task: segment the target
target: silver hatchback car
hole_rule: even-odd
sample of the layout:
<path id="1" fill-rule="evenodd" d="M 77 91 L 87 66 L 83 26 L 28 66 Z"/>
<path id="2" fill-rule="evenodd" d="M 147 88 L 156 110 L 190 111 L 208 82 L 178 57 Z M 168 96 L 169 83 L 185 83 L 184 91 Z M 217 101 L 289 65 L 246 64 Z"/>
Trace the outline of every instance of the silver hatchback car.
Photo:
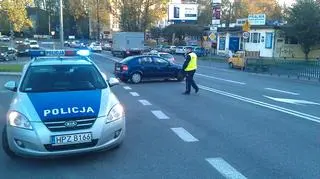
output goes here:
<path id="1" fill-rule="evenodd" d="M 4 150 L 10 157 L 19 156 L 41 157 L 56 156 L 61 156 L 80 153 L 103 150 L 117 147 L 121 144 L 124 138 L 126 129 L 125 122 L 125 114 L 124 109 L 117 98 L 109 88 L 119 83 L 118 79 L 110 78 L 108 81 L 106 77 L 98 68 L 87 56 L 89 53 L 84 50 L 76 51 L 52 51 L 32 51 L 34 57 L 32 61 L 25 65 L 19 85 L 12 81 L 6 83 L 4 88 L 16 92 L 13 99 L 7 114 L 7 123 L 4 128 L 2 141 Z"/>

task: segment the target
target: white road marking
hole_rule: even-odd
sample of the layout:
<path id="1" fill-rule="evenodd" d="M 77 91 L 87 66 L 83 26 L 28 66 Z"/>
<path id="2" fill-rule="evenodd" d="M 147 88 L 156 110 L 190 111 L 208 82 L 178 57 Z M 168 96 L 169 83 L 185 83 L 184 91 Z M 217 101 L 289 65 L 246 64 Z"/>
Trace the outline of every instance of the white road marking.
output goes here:
<path id="1" fill-rule="evenodd" d="M 136 97 L 139 96 L 141 96 L 136 92 L 130 92 L 131 95 Z"/>
<path id="2" fill-rule="evenodd" d="M 267 90 L 279 92 L 287 94 L 295 95 L 299 95 L 301 94 L 297 93 L 281 90 L 272 88 L 264 88 Z"/>
<path id="3" fill-rule="evenodd" d="M 195 142 L 199 141 L 198 139 L 193 136 L 187 131 L 184 128 L 180 127 L 178 128 L 172 128 L 170 129 L 184 141 L 187 142 Z"/>
<path id="4" fill-rule="evenodd" d="M 151 105 L 151 103 L 149 101 L 145 100 L 139 100 L 139 102 L 145 106 Z"/>
<path id="5" fill-rule="evenodd" d="M 226 178 L 229 179 L 246 179 L 246 177 L 239 172 L 223 159 L 221 158 L 207 158 L 206 161 L 210 164 L 219 172 Z"/>
<path id="6" fill-rule="evenodd" d="M 159 110 L 152 110 L 154 111 L 150 111 L 159 119 L 171 119 L 161 111 Z"/>
<path id="7" fill-rule="evenodd" d="M 123 88 L 127 90 L 131 90 L 132 88 L 128 86 L 124 86 Z"/>
<path id="8" fill-rule="evenodd" d="M 265 97 L 272 100 L 280 102 L 293 104 L 298 105 L 304 104 L 315 105 L 320 105 L 320 104 L 315 102 L 303 100 L 290 99 L 284 98 L 277 98 L 264 95 L 264 97 Z"/>
<path id="9" fill-rule="evenodd" d="M 198 73 L 195 74 L 195 75 L 204 77 L 218 80 L 228 82 L 242 85 L 246 85 L 246 83 L 237 81 L 230 80 L 216 77 L 206 75 Z"/>
<path id="10" fill-rule="evenodd" d="M 208 87 L 202 85 L 198 85 L 200 89 L 202 89 L 208 91 L 225 96 L 227 96 L 242 101 L 253 104 L 263 107 L 271 109 L 288 114 L 294 116 L 298 117 L 311 121 L 315 122 L 320 124 L 320 117 L 315 116 L 308 114 L 296 111 L 278 106 L 263 102 L 248 98 L 234 94 L 226 92 Z"/>

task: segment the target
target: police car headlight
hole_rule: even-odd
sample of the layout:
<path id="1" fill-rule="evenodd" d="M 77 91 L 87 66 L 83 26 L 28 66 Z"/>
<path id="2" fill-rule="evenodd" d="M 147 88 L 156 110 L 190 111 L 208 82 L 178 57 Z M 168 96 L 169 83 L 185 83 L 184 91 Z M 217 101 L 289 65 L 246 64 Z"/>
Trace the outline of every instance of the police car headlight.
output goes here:
<path id="1" fill-rule="evenodd" d="M 116 104 L 118 105 L 113 106 L 111 110 L 109 112 L 107 116 L 107 120 L 106 123 L 112 122 L 120 119 L 124 117 L 125 113 L 124 115 L 124 109 L 122 105 L 120 104 Z"/>
<path id="2" fill-rule="evenodd" d="M 32 127 L 30 121 L 24 116 L 20 113 L 15 111 L 12 111 L 8 113 L 8 117 L 9 125 L 14 126 L 12 127 L 16 127 L 32 130 Z"/>

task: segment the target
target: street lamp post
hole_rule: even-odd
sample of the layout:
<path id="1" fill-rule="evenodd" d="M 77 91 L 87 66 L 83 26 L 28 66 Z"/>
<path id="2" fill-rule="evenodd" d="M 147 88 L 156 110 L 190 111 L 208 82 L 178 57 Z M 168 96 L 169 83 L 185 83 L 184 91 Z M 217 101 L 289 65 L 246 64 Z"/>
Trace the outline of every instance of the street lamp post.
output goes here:
<path id="1" fill-rule="evenodd" d="M 51 31 L 52 38 L 53 48 L 54 50 L 55 48 L 55 44 L 54 39 L 55 31 Z"/>
<path id="2" fill-rule="evenodd" d="M 59 2 L 60 6 L 60 43 L 62 49 L 64 45 L 64 35 L 63 20 L 63 4 L 62 0 L 60 0 L 60 4 Z"/>

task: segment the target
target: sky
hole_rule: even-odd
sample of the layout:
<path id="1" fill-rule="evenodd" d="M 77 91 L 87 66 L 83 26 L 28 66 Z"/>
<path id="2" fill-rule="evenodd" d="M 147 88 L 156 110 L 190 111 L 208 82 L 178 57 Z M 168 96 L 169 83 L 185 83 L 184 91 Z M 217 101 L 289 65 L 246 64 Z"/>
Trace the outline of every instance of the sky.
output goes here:
<path id="1" fill-rule="evenodd" d="M 295 1 L 296 0 L 278 0 L 279 4 L 282 5 L 283 5 L 285 2 L 287 6 L 291 6 Z"/>

